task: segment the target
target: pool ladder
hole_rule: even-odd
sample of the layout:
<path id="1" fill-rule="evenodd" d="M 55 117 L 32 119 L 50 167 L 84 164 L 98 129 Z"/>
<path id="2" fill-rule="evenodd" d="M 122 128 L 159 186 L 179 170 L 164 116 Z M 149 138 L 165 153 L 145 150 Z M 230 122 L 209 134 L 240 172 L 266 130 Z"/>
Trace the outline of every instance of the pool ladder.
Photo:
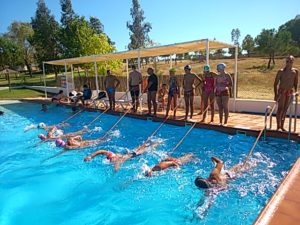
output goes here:
<path id="1" fill-rule="evenodd" d="M 292 130 L 292 122 L 293 116 L 294 118 L 294 127 L 293 131 L 294 133 L 296 132 L 297 122 L 297 116 L 298 98 L 299 94 L 298 93 L 294 93 L 292 96 L 292 99 L 290 103 L 289 104 L 289 110 L 288 108 L 289 114 L 289 125 L 288 136 L 288 140 L 290 140 L 290 138 Z M 275 109 L 277 105 L 277 101 L 272 108 L 269 106 L 268 105 L 265 111 L 265 115 L 264 130 L 264 141 L 266 138 L 266 130 L 269 129 L 271 130 L 272 128 L 272 116 Z M 267 125 L 269 119 L 269 127 L 268 129 Z M 293 115 L 294 113 L 294 116 Z"/>

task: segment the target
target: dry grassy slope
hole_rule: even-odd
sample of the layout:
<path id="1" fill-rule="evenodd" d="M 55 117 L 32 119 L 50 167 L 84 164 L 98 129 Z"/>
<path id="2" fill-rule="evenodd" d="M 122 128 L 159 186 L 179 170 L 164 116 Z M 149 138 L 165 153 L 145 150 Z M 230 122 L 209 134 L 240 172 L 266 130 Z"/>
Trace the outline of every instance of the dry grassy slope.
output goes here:
<path id="1" fill-rule="evenodd" d="M 238 98 L 273 99 L 273 84 L 275 76 L 277 72 L 280 68 L 284 67 L 285 63 L 285 58 L 280 58 L 275 60 L 275 66 L 270 70 L 265 69 L 269 60 L 265 58 L 242 58 L 238 60 Z M 191 64 L 193 68 L 193 72 L 200 74 L 202 73 L 204 62 L 189 61 L 186 60 L 182 61 L 178 61 L 176 65 L 173 60 L 173 65 L 177 70 L 177 74 L 183 74 L 183 67 L 187 64 Z M 218 63 L 223 62 L 227 65 L 227 71 L 233 74 L 235 64 L 233 59 L 219 59 L 215 60 L 210 60 L 210 66 L 214 72 Z M 170 66 L 170 62 L 159 62 L 156 67 L 157 69 L 157 74 L 167 75 Z M 145 76 L 147 67 L 150 66 L 154 67 L 153 63 L 148 65 L 142 65 L 142 72 Z M 294 66 L 300 70 L 300 57 L 295 60 Z"/>

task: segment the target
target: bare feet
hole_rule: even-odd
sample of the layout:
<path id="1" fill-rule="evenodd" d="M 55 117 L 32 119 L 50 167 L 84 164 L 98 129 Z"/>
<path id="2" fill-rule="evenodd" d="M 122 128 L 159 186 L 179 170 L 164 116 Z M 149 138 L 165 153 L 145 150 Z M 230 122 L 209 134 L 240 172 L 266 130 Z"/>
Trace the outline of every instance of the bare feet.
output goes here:
<path id="1" fill-rule="evenodd" d="M 201 123 L 205 123 L 205 119 L 203 119 L 199 122 Z"/>

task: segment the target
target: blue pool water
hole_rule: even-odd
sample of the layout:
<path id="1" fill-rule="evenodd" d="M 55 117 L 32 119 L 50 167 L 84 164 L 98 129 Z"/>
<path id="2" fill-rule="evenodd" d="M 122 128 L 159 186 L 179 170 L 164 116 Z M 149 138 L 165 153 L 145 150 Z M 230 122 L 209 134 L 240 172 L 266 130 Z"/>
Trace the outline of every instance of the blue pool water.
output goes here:
<path id="1" fill-rule="evenodd" d="M 108 140 L 95 147 L 69 152 L 49 160 L 42 162 L 61 150 L 50 142 L 39 145 L 37 135 L 43 131 L 35 129 L 24 132 L 24 128 L 36 123 L 56 124 L 72 115 L 69 108 L 51 106 L 48 112 L 41 112 L 38 104 L 21 103 L 1 104 L 0 109 L 6 113 L 0 119 L 0 197 L 0 225 L 43 224 L 185 224 L 244 224 L 252 224 L 261 210 L 300 154 L 297 143 L 274 139 L 259 142 L 251 160 L 251 168 L 229 184 L 228 190 L 205 193 L 194 186 L 194 178 L 199 175 L 207 177 L 213 166 L 209 157 L 216 155 L 225 161 L 225 166 L 229 167 L 243 160 L 252 146 L 256 138 L 239 135 L 231 135 L 203 129 L 194 129 L 178 149 L 172 155 L 176 157 L 191 152 L 195 154 L 195 159 L 181 168 L 163 171 L 147 179 L 143 174 L 146 168 L 154 165 L 170 151 L 189 128 L 165 125 L 152 140 L 164 140 L 156 149 L 125 163 L 117 174 L 113 171 L 112 166 L 101 156 L 88 163 L 83 162 L 83 158 L 97 149 L 104 149 L 116 152 L 125 152 L 139 146 L 160 124 L 126 117 L 109 136 Z M 93 131 L 84 135 L 84 139 L 93 139 L 101 136 L 118 120 L 118 116 L 104 115 L 89 128 Z M 66 128 L 66 132 L 76 131 L 100 114 L 95 112 L 84 112 L 69 121 L 72 126 Z"/>

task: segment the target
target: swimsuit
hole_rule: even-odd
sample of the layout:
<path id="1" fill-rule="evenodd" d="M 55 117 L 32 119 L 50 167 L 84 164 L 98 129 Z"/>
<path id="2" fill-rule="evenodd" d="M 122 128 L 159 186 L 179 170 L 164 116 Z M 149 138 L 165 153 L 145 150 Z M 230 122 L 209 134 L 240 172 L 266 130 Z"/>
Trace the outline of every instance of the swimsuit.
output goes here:
<path id="1" fill-rule="evenodd" d="M 219 75 L 216 80 L 216 96 L 222 97 L 223 96 L 229 96 L 229 92 L 228 87 L 229 82 L 228 78 L 224 75 Z"/>
<path id="2" fill-rule="evenodd" d="M 115 89 L 113 87 L 109 87 L 108 89 L 107 87 L 107 91 L 109 94 L 113 94 L 115 91 Z"/>
<path id="3" fill-rule="evenodd" d="M 293 93 L 293 89 L 287 89 L 279 88 L 278 93 L 281 95 L 285 95 L 283 96 L 288 97 L 292 95 Z"/>
<path id="4" fill-rule="evenodd" d="M 214 90 L 214 78 L 212 77 L 205 77 L 204 90 L 207 95 L 210 95 Z"/>
<path id="5" fill-rule="evenodd" d="M 174 97 L 174 95 L 178 93 L 177 78 L 175 77 L 170 77 L 169 84 L 169 95 L 170 97 Z"/>

